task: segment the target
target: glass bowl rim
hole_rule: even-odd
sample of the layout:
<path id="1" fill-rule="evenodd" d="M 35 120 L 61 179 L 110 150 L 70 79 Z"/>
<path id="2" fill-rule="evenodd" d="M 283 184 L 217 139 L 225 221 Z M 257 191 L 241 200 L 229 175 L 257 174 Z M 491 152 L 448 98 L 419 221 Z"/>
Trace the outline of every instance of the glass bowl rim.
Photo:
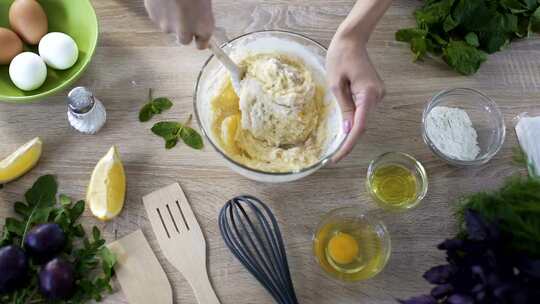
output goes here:
<path id="1" fill-rule="evenodd" d="M 496 102 L 490 97 L 478 90 L 471 88 L 460 87 L 456 88 L 446 89 L 440 91 L 429 99 L 424 108 L 422 116 L 422 137 L 425 144 L 429 147 L 432 152 L 447 163 L 458 166 L 473 166 L 485 164 L 495 156 L 500 150 L 504 144 L 506 136 L 506 126 L 502 112 Z M 480 97 L 495 113 L 498 123 L 497 129 L 501 133 L 499 142 L 496 144 L 496 148 L 489 151 L 483 156 L 472 160 L 461 160 L 449 157 L 437 148 L 427 134 L 426 125 L 427 116 L 431 111 L 440 101 L 442 97 L 455 92 L 462 92 Z"/>
<path id="2" fill-rule="evenodd" d="M 379 206 L 385 206 L 385 203 L 380 201 L 376 195 L 375 195 L 370 183 L 371 178 L 377 167 L 376 164 L 386 157 L 390 155 L 395 155 L 402 158 L 406 159 L 410 161 L 414 164 L 416 170 L 419 174 L 421 178 L 422 187 L 421 188 L 422 190 L 416 198 L 414 203 L 406 208 L 382 208 L 388 210 L 399 211 L 403 211 L 411 209 L 415 207 L 424 199 L 428 192 L 429 188 L 429 180 L 427 172 L 425 168 L 421 162 L 411 155 L 407 153 L 396 151 L 398 152 L 386 152 L 381 154 L 371 161 L 368 167 L 366 178 L 366 187 L 370 195 L 375 201 Z"/>
<path id="3" fill-rule="evenodd" d="M 205 70 L 208 65 L 215 56 L 212 53 L 204 63 L 197 77 L 193 93 L 193 105 L 196 119 L 202 132 L 214 149 L 217 152 L 228 161 L 237 166 L 253 173 L 271 176 L 287 176 L 304 173 L 321 167 L 327 164 L 331 159 L 341 148 L 346 140 L 347 136 L 344 136 L 335 151 L 322 158 L 315 163 L 299 170 L 282 172 L 269 172 L 256 169 L 247 166 L 236 161 L 230 157 L 215 143 L 213 141 L 209 135 L 209 133 L 202 124 L 197 105 L 197 94 L 199 87 L 200 81 Z M 276 33 L 289 35 L 298 37 L 308 41 L 326 52 L 327 48 L 320 43 L 302 34 L 283 30 L 259 30 L 246 33 L 235 37 L 221 44 L 220 47 L 223 47 L 231 43 L 250 35 L 262 33 Z M 339 110 L 342 110 L 338 103 L 337 103 Z"/>

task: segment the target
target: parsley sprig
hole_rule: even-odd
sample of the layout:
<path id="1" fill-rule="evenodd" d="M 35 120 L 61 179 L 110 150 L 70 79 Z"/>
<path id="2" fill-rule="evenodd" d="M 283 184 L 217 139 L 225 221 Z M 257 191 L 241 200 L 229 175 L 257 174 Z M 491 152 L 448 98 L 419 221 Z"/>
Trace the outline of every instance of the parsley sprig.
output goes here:
<path id="1" fill-rule="evenodd" d="M 58 186 L 55 179 L 52 175 L 46 175 L 39 178 L 25 194 L 25 202 L 16 202 L 13 206 L 18 217 L 6 218 L 4 227 L 0 240 L 0 246 L 12 244 L 21 245 L 28 231 L 37 224 L 53 222 L 61 226 L 67 237 L 66 244 L 61 254 L 66 259 L 74 265 L 76 276 L 76 290 L 74 296 L 65 303 L 74 304 L 84 303 L 92 300 L 100 301 L 104 293 L 113 291 L 109 282 L 114 274 L 113 268 L 116 262 L 116 257 L 105 245 L 105 241 L 97 227 L 93 227 L 91 237 L 87 237 L 83 226 L 78 221 L 85 208 L 85 201 L 74 202 L 67 196 L 60 194 L 57 199 Z M 48 303 L 38 291 L 37 275 L 40 267 L 31 263 L 31 273 L 28 285 L 12 293 L 0 296 L 0 303 L 13 303 L 17 304 L 32 303 Z"/>

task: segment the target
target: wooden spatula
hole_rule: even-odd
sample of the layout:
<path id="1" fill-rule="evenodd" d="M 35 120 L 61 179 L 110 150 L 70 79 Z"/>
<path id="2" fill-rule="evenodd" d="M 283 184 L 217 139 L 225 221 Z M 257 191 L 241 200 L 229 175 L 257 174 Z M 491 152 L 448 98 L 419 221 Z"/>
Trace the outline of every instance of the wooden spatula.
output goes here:
<path id="1" fill-rule="evenodd" d="M 144 205 L 154 232 L 155 233 L 159 244 L 165 256 L 173 266 L 174 266 L 182 273 L 193 289 L 198 302 L 202 304 L 218 304 L 220 303 L 213 289 L 208 276 L 206 260 L 206 243 L 203 234 L 199 225 L 183 191 L 178 183 L 169 186 L 149 194 L 143 198 Z"/>
<path id="2" fill-rule="evenodd" d="M 137 230 L 129 235 L 108 245 L 109 249 L 117 255 L 117 264 L 115 267 L 115 272 L 121 287 L 130 304 L 143 304 L 154 303 L 173 304 L 173 298 L 171 286 L 164 271 L 143 234 L 141 230 Z"/>

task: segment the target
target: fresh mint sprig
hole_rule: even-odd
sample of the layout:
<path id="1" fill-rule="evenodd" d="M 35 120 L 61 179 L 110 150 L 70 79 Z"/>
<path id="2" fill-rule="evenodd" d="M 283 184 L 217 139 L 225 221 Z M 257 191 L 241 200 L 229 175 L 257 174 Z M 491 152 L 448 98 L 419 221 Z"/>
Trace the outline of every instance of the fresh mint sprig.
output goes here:
<path id="1" fill-rule="evenodd" d="M 154 115 L 159 114 L 171 108 L 174 104 L 168 98 L 164 97 L 159 97 L 154 99 L 152 96 L 152 89 L 149 89 L 148 103 L 144 105 L 141 109 L 139 113 L 139 118 L 140 122 L 146 122 L 150 120 Z"/>
<path id="2" fill-rule="evenodd" d="M 164 121 L 156 123 L 151 129 L 153 133 L 161 137 L 165 140 L 165 145 L 166 149 L 170 149 L 175 147 L 180 139 L 187 145 L 194 149 L 200 150 L 204 147 L 203 140 L 200 134 L 195 130 L 189 126 L 192 117 L 191 115 L 185 123 L 181 123 L 173 121 Z"/>

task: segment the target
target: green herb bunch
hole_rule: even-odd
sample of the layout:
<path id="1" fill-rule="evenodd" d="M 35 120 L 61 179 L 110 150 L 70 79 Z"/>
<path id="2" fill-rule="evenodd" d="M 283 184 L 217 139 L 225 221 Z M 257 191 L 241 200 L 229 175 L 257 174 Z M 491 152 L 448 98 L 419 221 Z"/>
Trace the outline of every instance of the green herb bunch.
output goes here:
<path id="1" fill-rule="evenodd" d="M 450 66 L 459 73 L 466 75 L 474 74 L 483 62 L 487 60 L 487 55 L 499 51 L 509 45 L 512 40 L 526 37 L 532 32 L 540 32 L 540 8 L 537 0 L 426 0 L 422 6 L 415 11 L 416 27 L 402 29 L 396 32 L 396 40 L 409 43 L 414 56 L 414 60 L 422 59 L 428 53 L 439 56 Z"/>
<path id="2" fill-rule="evenodd" d="M 465 198 L 460 202 L 458 212 L 458 217 L 463 224 L 463 215 L 467 209 L 476 211 L 486 219 L 497 224 L 502 232 L 511 236 L 511 242 L 508 243 L 509 249 L 528 254 L 530 257 L 540 259 L 540 180 L 527 177 L 515 177 L 507 181 L 508 182 L 500 189 L 493 192 L 481 192 Z"/>
<path id="3" fill-rule="evenodd" d="M 15 212 L 18 216 L 14 218 L 6 218 L 4 227 L 0 241 L 0 247 L 7 245 L 16 245 L 21 247 L 28 232 L 36 225 L 46 223 L 55 223 L 59 225 L 66 235 L 66 243 L 60 255 L 74 265 L 76 284 L 75 291 L 72 297 L 63 303 L 83 303 L 93 300 L 100 301 L 104 293 L 113 291 L 110 282 L 114 273 L 113 268 L 116 262 L 116 258 L 112 252 L 108 250 L 98 228 L 93 226 L 91 237 L 87 236 L 84 228 L 78 221 L 85 208 L 85 201 L 73 202 L 69 197 L 62 195 L 57 196 L 58 186 L 54 177 L 50 175 L 46 175 L 39 178 L 25 194 L 25 202 L 16 202 L 14 206 Z M 30 303 L 47 303 L 46 299 L 38 292 L 38 280 L 39 266 L 30 261 L 30 272 L 29 281 L 26 286 L 11 293 L 0 296 L 0 302 L 17 304 Z"/>
<path id="4" fill-rule="evenodd" d="M 195 130 L 189 126 L 193 116 L 190 115 L 187 121 L 183 123 L 172 121 L 164 121 L 156 123 L 151 129 L 153 133 L 161 137 L 165 140 L 165 148 L 170 149 L 176 146 L 179 140 L 182 140 L 185 144 L 194 149 L 200 150 L 204 147 L 203 140 L 200 134 Z M 154 98 L 152 96 L 152 89 L 149 89 L 149 102 L 142 107 L 139 113 L 139 121 L 144 122 L 149 121 L 154 115 L 159 114 L 171 108 L 173 104 L 169 99 L 164 97 Z"/>

